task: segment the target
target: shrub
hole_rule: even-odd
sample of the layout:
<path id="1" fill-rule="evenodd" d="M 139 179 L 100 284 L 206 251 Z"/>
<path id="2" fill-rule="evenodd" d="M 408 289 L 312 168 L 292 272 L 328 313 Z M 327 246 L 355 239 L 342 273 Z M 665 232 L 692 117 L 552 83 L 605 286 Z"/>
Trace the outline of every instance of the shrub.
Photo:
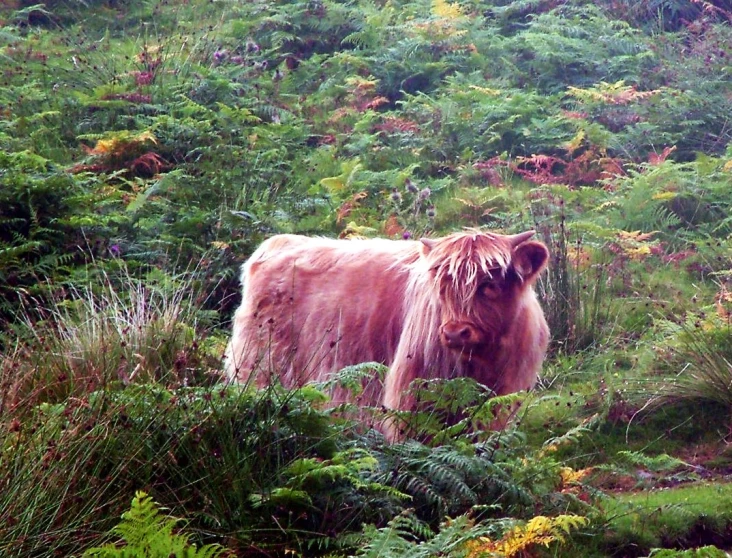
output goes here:
<path id="1" fill-rule="evenodd" d="M 55 405 L 43 404 L 20 422 L 17 412 L 2 421 L 0 478 L 7 480 L 0 497 L 0 551 L 7 555 L 46 556 L 51 553 L 73 554 L 91 545 L 128 504 L 136 489 L 143 486 L 158 502 L 191 519 L 191 532 L 235 536 L 242 546 L 250 544 L 276 548 L 297 543 L 298 539 L 328 536 L 324 526 L 342 529 L 361 514 L 378 516 L 385 509 L 369 507 L 368 500 L 354 508 L 338 498 L 349 498 L 353 490 L 342 491 L 358 469 L 332 467 L 326 472 L 330 485 L 293 484 L 295 464 L 311 457 L 323 472 L 332 459 L 337 459 L 334 433 L 325 414 L 312 406 L 319 396 L 311 390 L 288 393 L 277 391 L 250 393 L 238 387 L 167 389 L 154 386 L 131 386 L 121 391 L 96 392 Z M 332 522 L 341 503 L 344 507 L 337 524 Z M 286 530 L 271 527 L 273 516 Z M 292 509 L 301 509 L 304 515 L 289 515 Z M 379 488 L 363 486 L 364 495 Z M 351 455 L 348 462 L 355 465 L 359 461 Z"/>

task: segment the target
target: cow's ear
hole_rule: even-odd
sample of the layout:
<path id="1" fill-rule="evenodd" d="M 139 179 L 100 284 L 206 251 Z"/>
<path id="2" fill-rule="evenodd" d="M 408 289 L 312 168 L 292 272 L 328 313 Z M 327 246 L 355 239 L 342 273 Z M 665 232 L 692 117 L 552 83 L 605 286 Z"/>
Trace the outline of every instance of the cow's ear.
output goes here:
<path id="1" fill-rule="evenodd" d="M 512 262 L 515 270 L 522 278 L 525 283 L 532 283 L 538 275 L 546 266 L 549 256 L 546 246 L 542 242 L 529 241 L 521 244 L 513 251 Z"/>

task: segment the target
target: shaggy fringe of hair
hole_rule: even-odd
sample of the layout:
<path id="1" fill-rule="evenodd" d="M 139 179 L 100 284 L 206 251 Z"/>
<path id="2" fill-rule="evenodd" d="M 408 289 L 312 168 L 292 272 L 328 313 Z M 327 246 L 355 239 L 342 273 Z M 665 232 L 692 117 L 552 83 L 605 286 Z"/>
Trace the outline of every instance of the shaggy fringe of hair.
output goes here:
<path id="1" fill-rule="evenodd" d="M 491 276 L 498 270 L 505 276 L 511 257 L 511 247 L 503 238 L 491 234 L 475 232 L 467 232 L 444 238 L 426 257 L 427 269 L 419 269 L 413 276 L 428 276 L 429 269 L 435 269 L 434 282 L 438 290 L 435 294 L 439 294 L 439 285 L 450 282 L 455 293 L 455 301 L 463 313 L 467 311 L 477 291 L 479 274 Z"/>

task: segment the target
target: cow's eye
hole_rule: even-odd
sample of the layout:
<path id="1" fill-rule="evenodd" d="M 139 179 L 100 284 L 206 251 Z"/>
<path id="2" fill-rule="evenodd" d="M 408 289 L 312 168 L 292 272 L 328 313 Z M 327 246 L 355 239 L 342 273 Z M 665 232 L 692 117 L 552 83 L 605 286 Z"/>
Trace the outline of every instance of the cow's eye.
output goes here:
<path id="1" fill-rule="evenodd" d="M 498 276 L 495 276 L 484 279 L 480 284 L 479 288 L 479 292 L 484 296 L 490 298 L 494 297 L 499 296 L 503 288 L 504 281 L 502 277 Z"/>
<path id="2" fill-rule="evenodd" d="M 499 289 L 498 289 L 497 285 L 491 282 L 492 283 L 487 283 L 483 285 L 482 290 L 483 293 L 487 295 L 495 294 Z"/>

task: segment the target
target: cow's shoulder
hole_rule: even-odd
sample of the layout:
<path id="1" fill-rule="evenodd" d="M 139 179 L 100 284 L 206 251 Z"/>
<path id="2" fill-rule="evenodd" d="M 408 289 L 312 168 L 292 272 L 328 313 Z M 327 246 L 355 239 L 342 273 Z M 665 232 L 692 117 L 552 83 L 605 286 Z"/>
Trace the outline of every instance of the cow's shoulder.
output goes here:
<path id="1" fill-rule="evenodd" d="M 336 239 L 324 237 L 310 237 L 292 234 L 282 234 L 274 236 L 263 242 L 252 256 L 252 260 L 267 260 L 277 256 L 288 258 L 296 257 L 317 260 L 333 258 L 334 263 L 344 263 L 348 265 L 375 259 L 407 259 L 411 256 L 416 256 L 418 252 L 417 243 L 412 241 L 400 241 L 378 238 L 366 239 L 362 238 L 346 239 Z"/>

